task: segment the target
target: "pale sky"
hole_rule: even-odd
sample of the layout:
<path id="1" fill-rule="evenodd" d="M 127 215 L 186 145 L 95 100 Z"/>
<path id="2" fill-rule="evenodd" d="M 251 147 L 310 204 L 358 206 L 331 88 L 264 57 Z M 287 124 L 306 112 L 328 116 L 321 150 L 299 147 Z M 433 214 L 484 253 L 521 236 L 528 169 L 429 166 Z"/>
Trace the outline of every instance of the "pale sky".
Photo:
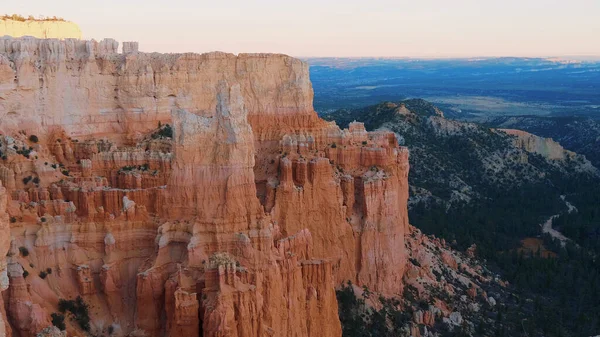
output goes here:
<path id="1" fill-rule="evenodd" d="M 406 57 L 540 56 L 600 55 L 600 0 L 358 0 L 333 1 L 323 0 L 210 0 L 2 0 L 1 11 L 8 14 L 59 16 L 79 24 L 86 39 L 111 37 L 119 41 L 139 41 L 141 51 L 176 52 L 204 52 L 217 50 L 228 52 L 278 52 L 300 57 L 317 56 L 359 57 L 363 56 Z"/>

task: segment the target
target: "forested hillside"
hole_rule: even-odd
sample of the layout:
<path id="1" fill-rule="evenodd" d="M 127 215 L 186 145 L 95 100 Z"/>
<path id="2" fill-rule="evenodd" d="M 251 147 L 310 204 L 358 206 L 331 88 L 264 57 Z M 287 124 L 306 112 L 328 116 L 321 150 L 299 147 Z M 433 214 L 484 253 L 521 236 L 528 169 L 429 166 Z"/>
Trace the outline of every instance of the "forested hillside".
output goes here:
<path id="1" fill-rule="evenodd" d="M 475 244 L 478 258 L 487 261 L 511 282 L 520 299 L 518 309 L 528 317 L 523 320 L 521 334 L 531 336 L 580 336 L 597 334 L 600 330 L 600 264 L 595 257 L 600 253 L 600 180 L 597 169 L 581 155 L 566 155 L 564 160 L 549 159 L 515 145 L 514 138 L 501 131 L 477 124 L 444 119 L 442 110 L 423 100 L 415 99 L 396 102 L 387 102 L 363 108 L 337 111 L 323 116 L 343 126 L 354 120 L 364 122 L 368 130 L 383 128 L 395 131 L 402 144 L 409 147 L 411 169 L 409 177 L 411 191 L 409 215 L 411 223 L 424 231 L 446 239 L 459 249 L 465 250 Z M 541 225 L 554 215 L 550 225 L 570 238 L 562 243 L 543 232 Z M 514 335 L 515 331 L 498 330 L 497 335 Z"/>

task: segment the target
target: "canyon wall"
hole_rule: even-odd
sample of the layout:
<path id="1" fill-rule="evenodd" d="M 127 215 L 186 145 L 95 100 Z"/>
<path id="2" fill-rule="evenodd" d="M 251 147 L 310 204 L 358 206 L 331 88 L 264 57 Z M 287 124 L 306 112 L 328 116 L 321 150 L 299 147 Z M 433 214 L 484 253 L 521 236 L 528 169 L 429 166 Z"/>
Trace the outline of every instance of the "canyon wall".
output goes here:
<path id="1" fill-rule="evenodd" d="M 0 38 L 0 183 L 0 230 L 4 230 L 0 248 L 9 252 L 2 263 L 5 307 L 3 314 L 7 335 L 28 337 L 51 325 L 51 313 L 57 313 L 59 299 L 75 299 L 79 294 L 90 307 L 91 333 L 128 335 L 143 332 L 150 336 L 200 335 L 207 336 L 341 336 L 335 293 L 335 286 L 348 281 L 386 295 L 401 294 L 407 255 L 404 241 L 409 229 L 407 214 L 408 184 L 408 150 L 399 146 L 393 132 L 366 132 L 362 123 L 353 123 L 345 130 L 318 118 L 312 107 L 313 94 L 306 63 L 284 55 L 262 54 L 162 54 L 137 52 L 137 43 L 125 43 L 120 54 L 116 40 L 91 41 Z M 81 335 L 83 326 L 66 320 L 68 334 Z"/>
<path id="2" fill-rule="evenodd" d="M 82 33 L 78 25 L 72 22 L 64 21 L 40 20 L 31 20 L 21 21 L 6 19 L 2 19 L 0 22 L 0 37 L 5 36 L 17 37 L 30 36 L 37 38 L 62 39 L 72 38 L 77 39 L 81 39 Z"/>

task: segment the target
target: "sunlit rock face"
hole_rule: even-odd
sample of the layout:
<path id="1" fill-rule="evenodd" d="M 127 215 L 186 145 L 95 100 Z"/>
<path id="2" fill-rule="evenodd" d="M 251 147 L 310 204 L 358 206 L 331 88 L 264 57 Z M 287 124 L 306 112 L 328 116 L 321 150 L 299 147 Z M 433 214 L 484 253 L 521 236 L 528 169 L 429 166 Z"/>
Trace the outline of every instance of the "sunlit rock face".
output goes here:
<path id="1" fill-rule="evenodd" d="M 537 153 L 551 160 L 563 160 L 569 157 L 573 158 L 576 154 L 575 153 L 564 149 L 561 145 L 550 138 L 543 138 L 521 130 L 511 129 L 499 129 L 502 131 L 512 136 L 514 136 L 513 141 L 515 145 L 529 152 Z"/>
<path id="2" fill-rule="evenodd" d="M 121 54 L 114 40 L 93 41 L 0 38 L 0 174 L 0 248 L 7 257 L 0 262 L 0 279 L 8 305 L 2 313 L 6 334 L 32 336 L 51 325 L 51 314 L 57 312 L 59 299 L 73 299 L 79 295 L 90 305 L 91 332 L 98 334 L 112 331 L 124 334 L 145 332 L 149 336 L 342 336 L 334 287 L 347 280 L 388 296 L 402 293 L 406 262 L 408 151 L 399 145 L 393 132 L 367 132 L 359 122 L 343 130 L 318 118 L 312 107 L 313 94 L 306 63 L 284 55 L 260 54 L 150 54 L 137 52 L 137 43 L 126 43 Z M 75 321 L 65 320 L 68 335 L 82 335 L 82 328 Z"/>
<path id="3" fill-rule="evenodd" d="M 17 38 L 25 36 L 29 36 L 37 38 L 65 39 L 70 38 L 77 39 L 81 39 L 82 33 L 78 25 L 72 22 L 57 20 L 25 20 L 23 21 L 7 19 L 0 19 L 0 36 L 9 36 Z"/>

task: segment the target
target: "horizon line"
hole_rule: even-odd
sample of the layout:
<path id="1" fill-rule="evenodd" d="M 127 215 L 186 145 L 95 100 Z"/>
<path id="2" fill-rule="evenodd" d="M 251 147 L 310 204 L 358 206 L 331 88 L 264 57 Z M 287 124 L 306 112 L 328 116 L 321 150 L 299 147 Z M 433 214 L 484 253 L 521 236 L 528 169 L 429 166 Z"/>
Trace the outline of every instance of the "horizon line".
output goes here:
<path id="1" fill-rule="evenodd" d="M 348 59 L 420 59 L 481 59 L 504 58 L 512 58 L 535 59 L 567 58 L 598 58 L 600 61 L 600 54 L 577 54 L 573 55 L 541 55 L 537 56 L 499 55 L 477 56 L 478 55 L 470 56 L 450 56 L 452 55 L 444 56 L 378 56 L 374 55 L 368 56 L 302 56 L 294 55 L 293 57 L 304 59 L 329 58 Z"/>

